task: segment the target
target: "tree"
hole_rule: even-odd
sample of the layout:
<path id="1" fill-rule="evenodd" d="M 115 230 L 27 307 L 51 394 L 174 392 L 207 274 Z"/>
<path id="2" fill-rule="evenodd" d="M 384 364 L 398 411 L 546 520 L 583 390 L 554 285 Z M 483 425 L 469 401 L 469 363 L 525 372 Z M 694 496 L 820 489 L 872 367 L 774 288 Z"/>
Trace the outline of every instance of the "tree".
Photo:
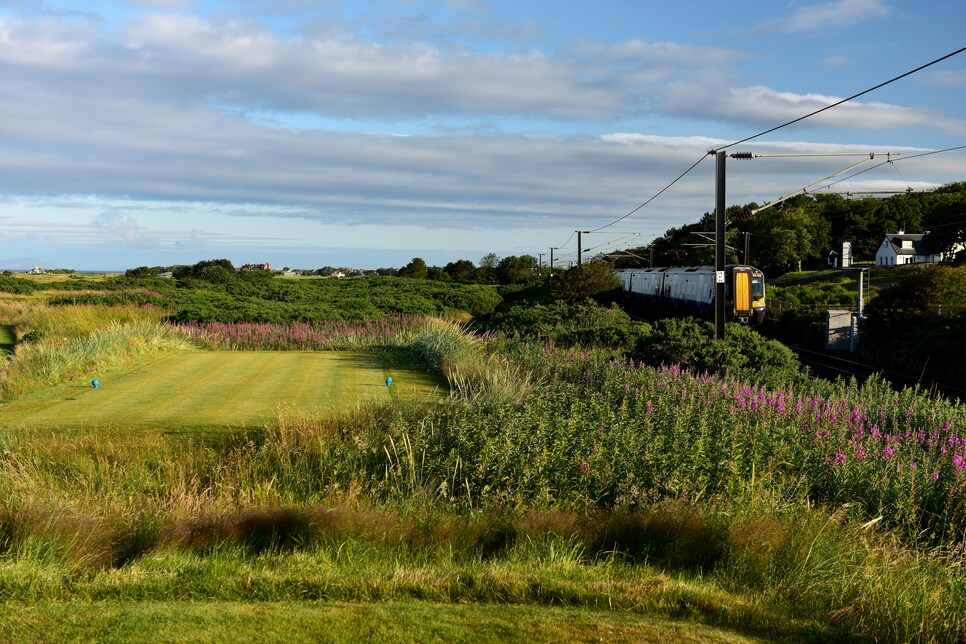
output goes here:
<path id="1" fill-rule="evenodd" d="M 427 265 L 422 258 L 416 257 L 411 260 L 410 263 L 400 269 L 397 275 L 400 277 L 405 277 L 423 279 L 427 277 L 428 271 Z"/>
<path id="2" fill-rule="evenodd" d="M 148 278 L 153 277 L 155 273 L 147 266 L 140 266 L 126 271 L 126 276 L 129 277 L 141 279 L 142 278 Z"/>
<path id="3" fill-rule="evenodd" d="M 966 245 L 966 183 L 958 183 L 945 186 L 927 197 L 927 213 L 924 217 L 924 227 L 928 231 L 922 241 L 933 252 L 951 256 L 962 245 Z M 953 260 L 958 264 L 963 263 L 964 259 L 961 254 L 958 261 Z"/>
<path id="4" fill-rule="evenodd" d="M 462 259 L 455 262 L 451 262 L 446 265 L 443 270 L 452 280 L 465 283 L 472 282 L 476 268 L 469 260 Z"/>
<path id="5" fill-rule="evenodd" d="M 758 241 L 753 263 L 767 273 L 777 274 L 792 269 L 799 269 L 803 261 L 822 258 L 830 245 L 830 225 L 821 215 L 811 199 L 807 197 L 796 201 L 790 206 L 786 203 L 783 208 L 771 208 L 760 212 L 743 223 L 742 229 L 752 233 Z"/>
<path id="6" fill-rule="evenodd" d="M 962 374 L 962 356 L 966 354 L 966 267 L 931 265 L 920 271 L 911 272 L 904 278 L 881 291 L 868 305 L 862 323 L 862 341 L 864 350 L 872 351 L 874 347 L 893 347 L 892 342 L 898 342 L 915 346 L 918 355 L 907 364 L 923 369 L 927 367 Z M 895 359 L 895 354 L 890 354 L 889 359 Z"/>
<path id="7" fill-rule="evenodd" d="M 554 282 L 552 289 L 552 294 L 554 298 L 573 302 L 600 295 L 620 288 L 620 281 L 610 264 L 603 260 L 594 260 L 570 269 Z"/>
<path id="8" fill-rule="evenodd" d="M 496 270 L 500 284 L 531 284 L 539 281 L 539 276 L 534 269 L 537 260 L 531 255 L 522 255 L 520 256 L 509 256 L 502 259 L 499 263 Z"/>
<path id="9" fill-rule="evenodd" d="M 476 273 L 477 274 L 476 281 L 483 284 L 493 284 L 497 283 L 497 267 L 499 262 L 499 258 L 496 254 L 491 252 L 486 255 L 480 260 Z"/>
<path id="10" fill-rule="evenodd" d="M 182 266 L 176 267 L 173 271 L 173 276 L 178 279 L 190 278 L 203 279 L 210 281 L 223 282 L 229 279 L 229 275 L 234 277 L 235 271 L 233 264 L 227 259 L 215 259 L 213 260 L 203 260 L 191 266 Z"/>

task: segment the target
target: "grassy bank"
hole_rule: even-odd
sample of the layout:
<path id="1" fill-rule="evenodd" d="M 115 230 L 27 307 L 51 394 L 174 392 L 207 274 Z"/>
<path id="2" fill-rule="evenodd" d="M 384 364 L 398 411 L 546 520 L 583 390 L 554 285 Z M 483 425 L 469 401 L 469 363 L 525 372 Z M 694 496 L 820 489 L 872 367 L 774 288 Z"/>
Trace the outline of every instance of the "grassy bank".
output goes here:
<path id="1" fill-rule="evenodd" d="M 566 607 L 605 625 L 613 618 L 680 620 L 716 629 L 713 635 L 799 640 L 958 641 L 966 635 L 966 585 L 962 541 L 966 525 L 966 409 L 912 390 L 894 392 L 875 380 L 865 387 L 817 383 L 794 388 L 753 387 L 730 377 L 692 374 L 674 367 L 654 369 L 605 352 L 472 337 L 453 324 L 431 323 L 410 338 L 412 359 L 447 376 L 454 395 L 436 402 L 374 401 L 330 414 L 284 407 L 273 420 L 216 437 L 171 433 L 160 427 L 53 430 L 47 426 L 0 433 L 0 597 L 21 616 L 13 626 L 28 629 L 29 616 L 16 610 L 21 602 L 40 602 L 38 610 L 53 619 L 64 602 L 82 618 L 91 601 L 109 612 L 142 601 L 155 602 L 162 621 L 174 620 L 181 602 L 241 603 L 344 602 L 365 606 L 514 606 L 520 616 Z"/>

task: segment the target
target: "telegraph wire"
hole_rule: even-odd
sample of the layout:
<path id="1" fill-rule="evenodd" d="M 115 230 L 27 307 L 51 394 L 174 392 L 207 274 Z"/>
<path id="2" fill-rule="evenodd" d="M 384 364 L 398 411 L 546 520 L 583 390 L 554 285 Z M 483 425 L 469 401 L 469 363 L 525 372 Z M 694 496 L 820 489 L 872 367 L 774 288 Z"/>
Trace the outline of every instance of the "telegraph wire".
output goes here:
<path id="1" fill-rule="evenodd" d="M 696 162 L 666 186 L 646 201 L 623 216 L 603 226 L 591 230 L 588 232 L 596 232 L 614 225 L 622 221 L 638 211 L 650 203 L 697 167 L 708 155 L 703 155 Z"/>
<path id="2" fill-rule="evenodd" d="M 572 232 L 570 236 L 564 243 L 559 246 L 559 248 L 563 248 L 567 246 L 574 237 L 576 233 L 576 230 Z"/>
<path id="3" fill-rule="evenodd" d="M 888 163 L 895 163 L 901 161 L 907 161 L 916 158 L 959 150 L 966 148 L 966 144 L 940 150 L 935 150 L 896 159 L 890 159 L 859 171 L 853 174 L 828 184 L 824 187 L 830 187 L 838 183 L 848 180 L 857 176 L 878 168 Z"/>
<path id="4" fill-rule="evenodd" d="M 886 81 L 853 95 L 821 108 L 810 113 L 764 131 L 716 149 L 721 150 L 738 145 L 757 138 L 802 121 L 823 112 L 869 93 L 920 71 L 954 56 L 966 51 L 966 46 Z"/>
<path id="5" fill-rule="evenodd" d="M 759 133 L 718 148 L 722 150 L 747 142 L 804 120 L 862 96 L 920 71 L 954 56 L 966 51 L 966 46 L 959 49 L 893 78 L 876 85 L 863 91 L 797 118 Z M 591 232 L 602 230 L 622 221 L 646 206 L 697 167 L 707 155 L 704 155 L 684 172 L 648 200 L 621 217 L 606 225 L 591 230 Z"/>
<path id="6" fill-rule="evenodd" d="M 893 161 L 890 159 L 887 161 L 899 176 L 902 181 L 906 185 L 907 189 L 911 191 L 912 187 L 899 170 Z"/>
<path id="7" fill-rule="evenodd" d="M 758 138 L 807 119 L 828 110 L 872 92 L 883 87 L 966 51 L 966 46 L 959 49 L 872 87 L 807 114 L 759 133 L 718 148 L 720 151 Z M 588 232 L 596 232 L 614 225 L 624 220 L 646 206 L 674 185 L 697 167 L 709 154 L 705 154 L 680 175 L 646 201 L 624 215 L 605 225 L 591 230 Z M 565 244 L 573 238 L 573 233 Z M 931 152 L 916 156 L 925 156 Z M 951 150 L 960 148 L 949 148 Z"/>

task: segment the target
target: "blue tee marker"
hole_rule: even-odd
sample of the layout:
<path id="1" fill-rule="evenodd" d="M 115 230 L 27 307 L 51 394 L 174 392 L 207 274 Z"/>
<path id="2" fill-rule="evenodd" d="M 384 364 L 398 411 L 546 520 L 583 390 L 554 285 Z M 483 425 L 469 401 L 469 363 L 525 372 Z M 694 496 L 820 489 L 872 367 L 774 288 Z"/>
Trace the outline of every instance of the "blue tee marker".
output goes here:
<path id="1" fill-rule="evenodd" d="M 97 379 L 93 379 L 91 385 L 92 383 L 93 388 L 96 389 L 99 387 L 99 380 Z"/>
<path id="2" fill-rule="evenodd" d="M 386 385 L 387 387 L 391 386 L 392 382 L 392 378 L 390 375 L 386 380 Z"/>

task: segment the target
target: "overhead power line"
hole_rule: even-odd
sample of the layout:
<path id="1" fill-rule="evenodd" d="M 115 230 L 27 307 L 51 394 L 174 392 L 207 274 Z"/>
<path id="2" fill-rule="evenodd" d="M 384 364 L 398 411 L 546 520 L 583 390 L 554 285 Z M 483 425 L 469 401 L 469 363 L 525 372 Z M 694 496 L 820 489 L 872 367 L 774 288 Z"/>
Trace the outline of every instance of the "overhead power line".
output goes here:
<path id="1" fill-rule="evenodd" d="M 723 150 L 758 138 L 807 119 L 811 117 L 881 88 L 966 51 L 966 46 L 909 71 L 841 100 L 805 115 L 719 148 Z M 600 231 L 616 224 L 626 219 L 646 206 L 670 188 L 697 167 L 708 155 L 705 154 L 686 170 L 676 178 L 646 201 L 626 214 L 603 226 L 591 230 L 590 232 Z"/>
<path id="2" fill-rule="evenodd" d="M 830 187 L 839 183 L 850 179 L 880 167 L 886 164 L 891 163 L 895 164 L 900 161 L 906 161 L 917 158 L 931 155 L 959 150 L 966 149 L 966 145 L 962 145 L 949 148 L 921 153 L 904 157 L 897 159 L 889 159 L 868 168 L 866 168 L 829 184 L 824 187 Z"/>
<path id="3" fill-rule="evenodd" d="M 920 71 L 954 56 L 966 51 L 966 46 L 959 49 L 893 78 L 846 98 L 821 108 L 810 113 L 764 131 L 724 146 L 718 149 L 726 149 L 760 137 L 812 117 L 818 114 L 848 102 Z"/>
<path id="4" fill-rule="evenodd" d="M 646 201 L 623 216 L 604 226 L 589 230 L 595 232 L 605 229 L 622 221 L 638 211 L 650 203 L 655 199 L 662 194 L 689 173 L 703 161 L 706 156 L 702 156 L 691 166 L 666 186 Z"/>

